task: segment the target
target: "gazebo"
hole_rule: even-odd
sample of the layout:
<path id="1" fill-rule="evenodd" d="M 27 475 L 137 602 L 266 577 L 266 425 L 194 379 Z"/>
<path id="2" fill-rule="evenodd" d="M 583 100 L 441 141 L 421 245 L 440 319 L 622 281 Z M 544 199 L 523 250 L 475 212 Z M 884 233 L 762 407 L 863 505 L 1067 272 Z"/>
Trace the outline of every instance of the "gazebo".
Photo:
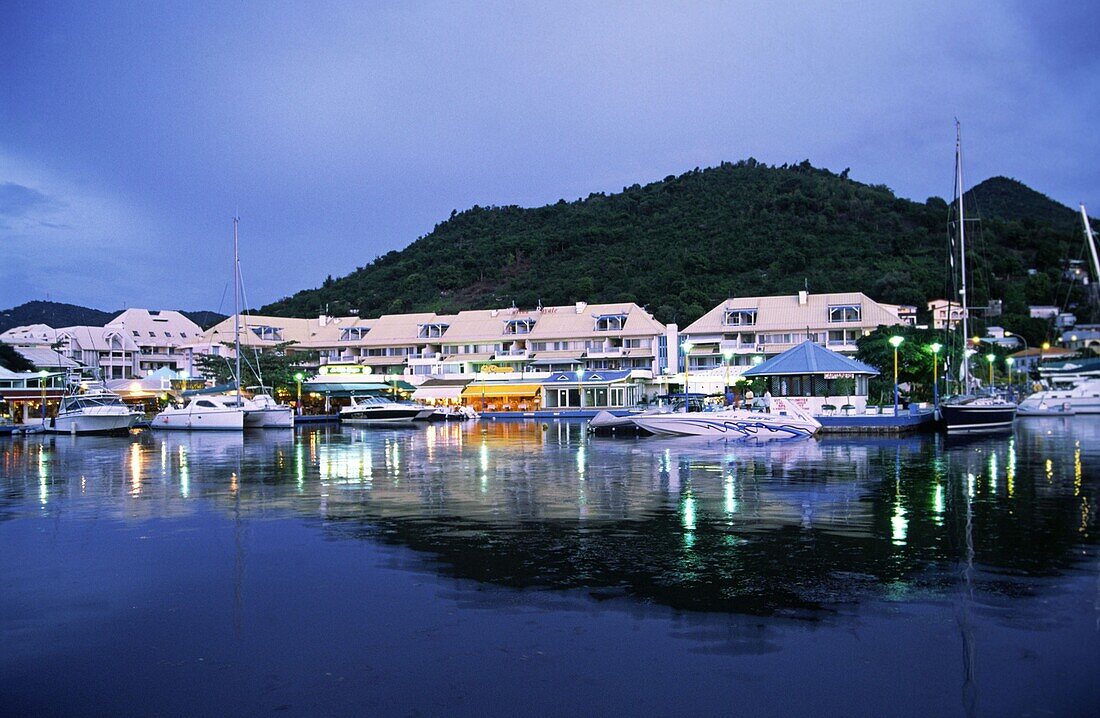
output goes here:
<path id="1" fill-rule="evenodd" d="M 864 363 L 826 348 L 808 340 L 745 371 L 742 376 L 748 379 L 761 378 L 766 379 L 768 391 L 775 397 L 787 398 L 800 407 L 815 414 L 820 414 L 838 406 L 849 411 L 861 413 L 866 409 L 869 378 L 879 374 L 878 370 Z"/>

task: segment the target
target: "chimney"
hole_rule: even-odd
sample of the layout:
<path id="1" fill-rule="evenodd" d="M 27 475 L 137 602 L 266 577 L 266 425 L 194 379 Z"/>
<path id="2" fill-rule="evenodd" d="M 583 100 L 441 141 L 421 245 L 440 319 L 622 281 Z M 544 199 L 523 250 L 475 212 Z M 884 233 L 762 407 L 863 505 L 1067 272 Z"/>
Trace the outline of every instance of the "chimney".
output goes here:
<path id="1" fill-rule="evenodd" d="M 583 313 L 588 303 L 581 301 L 577 301 L 575 307 L 576 305 L 576 313 L 581 314 Z"/>
<path id="2" fill-rule="evenodd" d="M 318 320 L 320 327 L 325 327 L 328 322 L 328 316 L 324 314 L 320 314 Z"/>
<path id="3" fill-rule="evenodd" d="M 798 294 L 798 301 L 799 305 L 806 305 L 808 302 L 808 291 L 804 290 L 800 290 Z"/>

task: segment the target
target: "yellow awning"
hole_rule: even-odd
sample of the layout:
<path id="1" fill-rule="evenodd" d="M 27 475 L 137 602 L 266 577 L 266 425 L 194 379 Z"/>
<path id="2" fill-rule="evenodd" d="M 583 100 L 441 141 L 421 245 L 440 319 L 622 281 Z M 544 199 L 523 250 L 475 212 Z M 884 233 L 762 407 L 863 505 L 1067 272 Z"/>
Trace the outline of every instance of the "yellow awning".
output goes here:
<path id="1" fill-rule="evenodd" d="M 469 384 L 462 390 L 462 397 L 502 397 L 506 396 L 523 397 L 532 397 L 538 394 L 542 384 Z"/>

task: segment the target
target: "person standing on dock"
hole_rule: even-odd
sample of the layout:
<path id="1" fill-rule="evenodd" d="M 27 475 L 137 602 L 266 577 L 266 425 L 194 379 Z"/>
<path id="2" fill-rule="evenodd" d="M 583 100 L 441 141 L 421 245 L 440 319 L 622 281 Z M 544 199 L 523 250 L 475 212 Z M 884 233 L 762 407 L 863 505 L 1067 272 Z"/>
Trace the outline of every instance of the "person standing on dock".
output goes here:
<path id="1" fill-rule="evenodd" d="M 766 390 L 763 396 L 764 409 L 765 413 L 771 413 L 772 401 L 772 396 L 770 390 Z"/>

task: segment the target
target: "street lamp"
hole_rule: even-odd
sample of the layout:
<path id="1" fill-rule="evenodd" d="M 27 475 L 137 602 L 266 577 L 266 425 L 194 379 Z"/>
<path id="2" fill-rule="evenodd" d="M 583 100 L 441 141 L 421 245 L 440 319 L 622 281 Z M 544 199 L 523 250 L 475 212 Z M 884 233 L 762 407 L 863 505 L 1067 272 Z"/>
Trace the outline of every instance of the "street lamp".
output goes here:
<path id="1" fill-rule="evenodd" d="M 296 406 L 298 415 L 302 415 L 302 384 L 304 377 L 301 372 L 294 373 L 294 378 L 297 384 L 297 402 Z"/>
<path id="2" fill-rule="evenodd" d="M 1008 381 L 1010 389 L 1010 397 L 1013 390 L 1014 381 L 1013 372 L 1013 365 L 1015 361 L 1014 357 L 1008 355 L 1005 360 L 1008 376 Z"/>
<path id="3" fill-rule="evenodd" d="M 730 393 L 730 384 L 729 379 L 730 363 L 733 355 L 733 351 L 730 347 L 722 350 L 722 354 L 725 360 L 725 369 L 724 392 L 725 396 L 728 397 Z M 727 401 L 727 406 L 729 403 L 728 398 Z"/>
<path id="4" fill-rule="evenodd" d="M 986 354 L 986 358 L 989 364 L 989 377 L 990 389 L 994 388 L 994 376 L 993 372 L 996 355 L 992 353 Z"/>
<path id="5" fill-rule="evenodd" d="M 583 366 L 576 371 L 576 374 L 578 379 L 579 395 L 579 407 L 583 409 L 585 405 L 584 396 L 583 378 L 586 372 Z"/>
<path id="6" fill-rule="evenodd" d="M 44 424 L 46 417 L 46 386 L 45 381 L 49 374 L 47 370 L 39 370 L 38 375 L 40 380 L 41 400 L 41 417 Z"/>
<path id="7" fill-rule="evenodd" d="M 690 352 L 694 346 L 694 343 L 690 341 L 684 341 L 681 346 L 684 353 L 684 366 L 685 370 L 684 393 L 685 400 L 684 409 L 685 413 L 689 411 L 689 378 L 690 360 L 689 356 Z"/>
<path id="8" fill-rule="evenodd" d="M 938 372 L 939 354 L 943 348 L 943 345 L 939 343 L 933 343 L 929 347 L 933 354 L 933 365 L 934 381 L 933 385 L 934 403 L 934 407 L 938 407 Z"/>
<path id="9" fill-rule="evenodd" d="M 894 353 L 894 415 L 897 416 L 898 412 L 899 398 L 898 375 L 898 348 L 905 341 L 903 336 L 896 335 L 889 338 L 889 344 L 893 347 Z"/>

